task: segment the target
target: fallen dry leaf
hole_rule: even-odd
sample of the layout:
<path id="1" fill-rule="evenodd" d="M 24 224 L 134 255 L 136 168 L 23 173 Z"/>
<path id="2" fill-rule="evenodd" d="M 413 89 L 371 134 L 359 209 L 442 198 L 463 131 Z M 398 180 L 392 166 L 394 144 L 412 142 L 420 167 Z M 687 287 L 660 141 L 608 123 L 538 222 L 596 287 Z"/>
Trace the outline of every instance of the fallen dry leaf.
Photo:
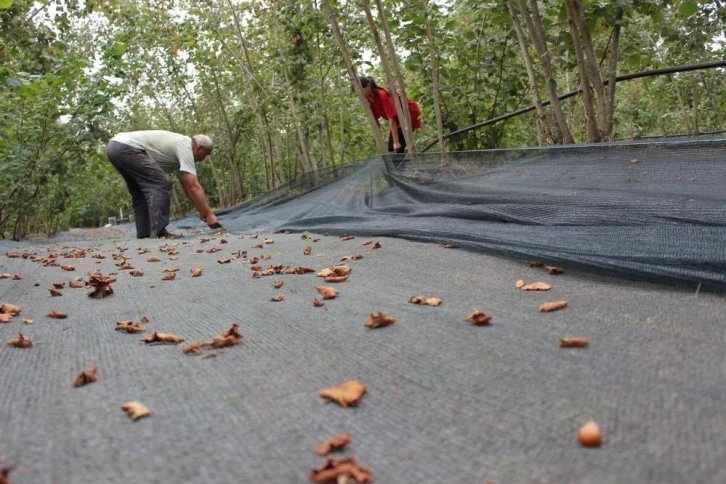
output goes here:
<path id="1" fill-rule="evenodd" d="M 174 280 L 176 277 L 176 272 L 166 272 L 161 276 L 161 280 L 163 281 L 167 281 Z"/>
<path id="2" fill-rule="evenodd" d="M 75 269 L 75 267 L 71 265 L 66 264 L 60 266 L 63 270 L 68 271 L 74 271 Z"/>
<path id="3" fill-rule="evenodd" d="M 522 279 L 516 281 L 515 286 L 516 288 L 520 288 L 520 289 L 526 285 L 526 281 Z"/>
<path id="4" fill-rule="evenodd" d="M 105 277 L 100 273 L 95 273 L 90 276 L 88 284 L 94 289 L 87 295 L 92 298 L 103 298 L 108 297 L 114 294 L 113 288 L 109 285 L 116 280 L 112 276 Z"/>
<path id="5" fill-rule="evenodd" d="M 185 346 L 184 346 L 182 350 L 184 354 L 194 353 L 198 353 L 202 352 L 201 345 L 197 340 L 193 340 L 192 342 Z"/>
<path id="6" fill-rule="evenodd" d="M 454 244 L 449 243 L 445 243 L 444 245 L 443 243 L 443 248 L 450 249 L 458 248 L 458 246 Z"/>
<path id="7" fill-rule="evenodd" d="M 49 291 L 52 296 L 61 296 L 63 295 L 61 291 L 57 289 L 53 288 L 50 288 Z"/>
<path id="8" fill-rule="evenodd" d="M 63 282 L 56 282 L 52 285 L 57 289 L 62 289 L 65 287 L 65 283 Z"/>
<path id="9" fill-rule="evenodd" d="M 347 235 L 342 237 L 338 240 L 342 241 L 346 241 L 354 239 L 356 237 L 349 235 Z"/>
<path id="10" fill-rule="evenodd" d="M 396 318 L 387 314 L 383 312 L 375 312 L 370 315 L 365 324 L 366 327 L 373 329 L 390 325 L 396 323 Z"/>
<path id="11" fill-rule="evenodd" d="M 551 289 L 550 285 L 543 282 L 535 282 L 529 284 L 523 285 L 523 286 L 519 288 L 524 291 L 547 291 Z"/>
<path id="12" fill-rule="evenodd" d="M 314 269 L 302 266 L 298 266 L 300 267 L 295 268 L 294 273 L 297 274 L 303 274 L 315 272 L 315 270 Z"/>
<path id="13" fill-rule="evenodd" d="M 319 391 L 319 395 L 329 401 L 332 401 L 337 403 L 343 407 L 356 406 L 360 399 L 367 392 L 367 387 L 356 380 L 349 380 L 335 387 L 326 388 Z"/>
<path id="14" fill-rule="evenodd" d="M 2 467 L 4 468 L 0 468 L 0 484 L 12 484 L 12 483 L 9 479 L 9 473 L 13 470 L 12 466 L 11 468 L 6 468 Z"/>
<path id="15" fill-rule="evenodd" d="M 548 273 L 554 275 L 562 274 L 564 273 L 564 269 L 560 267 L 554 266 L 549 266 L 549 265 L 544 267 L 547 269 Z"/>
<path id="16" fill-rule="evenodd" d="M 200 356 L 200 359 L 216 358 L 218 354 L 214 353 L 205 353 Z"/>
<path id="17" fill-rule="evenodd" d="M 366 240 L 361 244 L 364 246 L 370 245 L 373 242 L 372 239 L 368 239 Z"/>
<path id="18" fill-rule="evenodd" d="M 147 259 L 147 262 L 159 262 L 162 260 L 158 257 L 156 256 L 152 256 Z"/>
<path id="19" fill-rule="evenodd" d="M 324 278 L 324 281 L 327 282 L 337 283 L 344 282 L 348 279 L 349 275 L 342 276 L 338 276 L 332 275 Z"/>
<path id="20" fill-rule="evenodd" d="M 129 263 L 125 263 L 120 266 L 119 265 L 119 270 L 132 270 L 135 268 Z"/>
<path id="21" fill-rule="evenodd" d="M 220 264 L 228 264 L 233 260 L 230 258 L 226 259 L 224 259 L 216 261 Z"/>
<path id="22" fill-rule="evenodd" d="M 483 313 L 482 311 L 476 310 L 469 315 L 465 320 L 476 326 L 489 325 L 492 319 L 492 316 L 489 316 Z"/>
<path id="23" fill-rule="evenodd" d="M 277 294 L 271 298 L 271 301 L 278 302 L 283 301 L 284 299 L 284 294 Z"/>
<path id="24" fill-rule="evenodd" d="M 602 440 L 602 434 L 599 427 L 595 421 L 589 421 L 578 430 L 577 437 L 581 445 L 588 447 L 600 447 Z"/>
<path id="25" fill-rule="evenodd" d="M 0 313 L 0 323 L 7 323 L 11 321 L 12 317 L 10 314 Z"/>
<path id="26" fill-rule="evenodd" d="M 312 241 L 315 242 L 315 243 L 320 241 L 320 237 L 316 237 L 318 238 L 313 238 Z"/>
<path id="27" fill-rule="evenodd" d="M 116 323 L 115 331 L 119 331 L 126 332 L 131 334 L 136 333 L 140 333 L 145 331 L 144 328 L 130 320 L 120 321 Z"/>
<path id="28" fill-rule="evenodd" d="M 192 277 L 200 277 L 202 274 L 202 268 L 200 267 L 196 267 L 191 270 Z"/>
<path id="29" fill-rule="evenodd" d="M 377 242 L 373 245 L 372 250 L 380 249 L 383 246 L 378 242 Z"/>
<path id="30" fill-rule="evenodd" d="M 440 305 L 442 301 L 440 298 L 432 298 L 421 296 L 414 296 L 410 298 L 409 302 L 420 305 L 426 305 L 430 306 L 435 307 Z"/>
<path id="31" fill-rule="evenodd" d="M 548 302 L 541 304 L 538 308 L 540 312 L 550 312 L 564 308 L 568 305 L 566 301 L 556 301 L 554 302 Z"/>
<path id="32" fill-rule="evenodd" d="M 321 296 L 325 300 L 334 299 L 338 294 L 337 289 L 327 286 L 316 286 L 316 289 Z"/>
<path id="33" fill-rule="evenodd" d="M 368 469 L 361 467 L 354 458 L 341 459 L 336 457 L 330 457 L 319 466 L 311 471 L 309 478 L 312 482 L 319 484 L 364 484 L 371 483 L 373 479 L 373 475 Z"/>
<path id="34" fill-rule="evenodd" d="M 57 309 L 53 309 L 45 316 L 52 318 L 59 319 L 63 319 L 67 318 L 67 314 L 56 310 Z"/>
<path id="35" fill-rule="evenodd" d="M 3 313 L 8 314 L 12 317 L 14 317 L 21 313 L 22 311 L 21 307 L 18 306 L 13 304 L 5 303 L 1 305 L 0 306 L 0 313 Z"/>
<path id="36" fill-rule="evenodd" d="M 217 247 L 213 247 L 209 249 L 205 252 L 212 254 L 210 253 L 215 253 L 221 251 L 222 249 Z"/>
<path id="37" fill-rule="evenodd" d="M 177 335 L 172 334 L 168 333 L 161 333 L 155 332 L 142 339 L 143 342 L 149 344 L 159 343 L 162 344 L 178 344 L 184 341 L 184 338 Z"/>
<path id="38" fill-rule="evenodd" d="M 128 402 L 121 405 L 122 410 L 124 410 L 132 421 L 135 421 L 146 416 L 150 415 L 150 410 L 146 406 L 141 403 L 137 401 L 131 401 L 133 402 Z"/>
<path id="39" fill-rule="evenodd" d="M 253 248 L 260 249 L 264 248 L 263 247 L 263 245 L 261 242 L 260 244 L 254 245 Z"/>
<path id="40" fill-rule="evenodd" d="M 223 347 L 235 345 L 241 341 L 243 336 L 238 332 L 239 325 L 233 324 L 232 326 L 219 335 L 215 337 L 211 340 L 205 342 L 201 344 L 202 347 L 209 346 L 218 348 Z"/>
<path id="41" fill-rule="evenodd" d="M 284 283 L 282 280 L 277 280 L 273 282 L 273 287 L 277 289 L 278 289 L 282 287 Z"/>
<path id="42" fill-rule="evenodd" d="M 174 267 L 170 267 L 172 268 L 167 268 L 162 271 L 165 273 L 170 273 L 177 272 L 181 269 Z"/>
<path id="43" fill-rule="evenodd" d="M 25 324 L 30 325 L 34 324 L 34 320 L 30 319 L 22 319 L 22 323 Z"/>
<path id="44" fill-rule="evenodd" d="M 74 280 L 76 279 L 69 281 L 69 287 L 72 288 L 83 288 L 84 286 L 84 284 L 79 280 Z"/>
<path id="45" fill-rule="evenodd" d="M 543 267 L 544 264 L 540 261 L 533 261 L 529 262 L 529 267 L 535 268 L 542 267 Z"/>
<path id="46" fill-rule="evenodd" d="M 91 383 L 95 382 L 97 379 L 97 368 L 95 365 L 90 367 L 83 370 L 76 378 L 73 383 L 73 387 L 79 387 Z"/>
<path id="47" fill-rule="evenodd" d="M 32 347 L 32 342 L 21 333 L 20 333 L 18 338 L 12 338 L 7 341 L 7 345 L 14 347 L 21 348 L 27 348 Z"/>
<path id="48" fill-rule="evenodd" d="M 564 337 L 560 339 L 560 347 L 567 348 L 576 347 L 580 348 L 589 346 L 589 342 L 588 338 L 576 337 Z"/>
<path id="49" fill-rule="evenodd" d="M 331 452 L 343 449 L 351 440 L 350 434 L 346 432 L 347 433 L 339 434 L 333 436 L 316 446 L 315 451 L 318 455 L 323 456 L 327 455 Z"/>
<path id="50" fill-rule="evenodd" d="M 359 260 L 363 258 L 363 256 L 361 255 L 348 255 L 343 257 L 339 260 L 342 262 L 350 260 Z"/>
<path id="51" fill-rule="evenodd" d="M 129 274 L 135 277 L 139 277 L 144 275 L 144 271 L 138 269 L 134 269 L 130 271 Z"/>
<path id="52" fill-rule="evenodd" d="M 324 306 L 324 304 L 320 299 L 316 298 L 314 298 L 313 301 L 313 305 L 316 307 L 320 307 Z"/>
<path id="53" fill-rule="evenodd" d="M 306 246 L 303 251 L 304 255 L 310 255 L 312 252 L 312 247 L 308 246 Z"/>
<path id="54" fill-rule="evenodd" d="M 266 238 L 265 240 L 264 238 L 264 244 L 272 244 L 274 243 L 274 239 L 270 238 Z"/>

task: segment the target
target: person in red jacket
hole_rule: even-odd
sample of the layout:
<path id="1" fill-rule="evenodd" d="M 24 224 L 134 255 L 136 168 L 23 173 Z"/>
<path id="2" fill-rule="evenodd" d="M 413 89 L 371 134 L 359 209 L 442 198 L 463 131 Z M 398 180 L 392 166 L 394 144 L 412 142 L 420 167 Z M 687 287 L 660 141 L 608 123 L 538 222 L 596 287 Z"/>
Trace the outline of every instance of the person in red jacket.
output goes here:
<path id="1" fill-rule="evenodd" d="M 388 120 L 389 124 L 390 132 L 388 143 L 388 150 L 392 153 L 401 153 L 405 152 L 406 146 L 406 141 L 397 114 L 393 98 L 387 90 L 377 85 L 373 77 L 369 76 L 359 77 L 363 92 L 368 101 L 374 116 L 377 120 L 381 118 Z M 413 131 L 422 127 L 421 118 L 421 111 L 419 105 L 411 99 L 407 99 L 411 120 L 411 127 Z"/>

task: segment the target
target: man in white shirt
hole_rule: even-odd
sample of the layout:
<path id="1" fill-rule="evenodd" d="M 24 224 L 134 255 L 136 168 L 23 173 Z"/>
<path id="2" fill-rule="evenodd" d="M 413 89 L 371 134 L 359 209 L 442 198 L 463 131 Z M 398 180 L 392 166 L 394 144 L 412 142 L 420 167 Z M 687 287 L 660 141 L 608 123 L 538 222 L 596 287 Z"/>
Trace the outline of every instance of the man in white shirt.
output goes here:
<path id="1" fill-rule="evenodd" d="M 212 228 L 222 227 L 209 207 L 204 191 L 197 178 L 195 162 L 203 161 L 213 150 L 212 140 L 207 135 L 197 135 L 191 138 L 183 135 L 161 130 L 122 132 L 111 139 L 107 147 L 107 155 L 111 163 L 124 178 L 132 198 L 138 238 L 174 236 L 166 228 L 170 220 L 170 205 L 172 185 L 169 175 L 175 172 L 187 196 L 199 212 L 200 218 Z"/>

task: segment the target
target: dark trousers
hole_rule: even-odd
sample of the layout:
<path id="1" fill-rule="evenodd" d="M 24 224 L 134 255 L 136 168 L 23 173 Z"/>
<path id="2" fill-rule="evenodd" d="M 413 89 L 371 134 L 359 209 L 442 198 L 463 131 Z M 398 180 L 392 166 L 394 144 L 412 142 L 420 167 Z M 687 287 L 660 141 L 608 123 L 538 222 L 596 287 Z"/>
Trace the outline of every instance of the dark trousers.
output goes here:
<path id="1" fill-rule="evenodd" d="M 115 141 L 110 141 L 107 147 L 107 155 L 110 162 L 125 180 L 132 199 L 138 238 L 156 237 L 163 233 L 170 220 L 170 202 L 172 185 L 168 176 L 152 158 L 143 150 Z"/>

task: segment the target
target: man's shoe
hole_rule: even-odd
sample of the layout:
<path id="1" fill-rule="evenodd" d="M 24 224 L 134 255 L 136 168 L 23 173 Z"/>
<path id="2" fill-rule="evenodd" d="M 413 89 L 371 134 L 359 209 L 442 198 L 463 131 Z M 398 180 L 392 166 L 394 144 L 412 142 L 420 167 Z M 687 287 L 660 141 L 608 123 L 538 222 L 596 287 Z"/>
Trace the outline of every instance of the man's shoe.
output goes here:
<path id="1" fill-rule="evenodd" d="M 178 239 L 184 237 L 182 236 L 184 235 L 172 233 L 165 228 L 161 230 L 157 236 L 157 238 L 158 238 Z"/>

